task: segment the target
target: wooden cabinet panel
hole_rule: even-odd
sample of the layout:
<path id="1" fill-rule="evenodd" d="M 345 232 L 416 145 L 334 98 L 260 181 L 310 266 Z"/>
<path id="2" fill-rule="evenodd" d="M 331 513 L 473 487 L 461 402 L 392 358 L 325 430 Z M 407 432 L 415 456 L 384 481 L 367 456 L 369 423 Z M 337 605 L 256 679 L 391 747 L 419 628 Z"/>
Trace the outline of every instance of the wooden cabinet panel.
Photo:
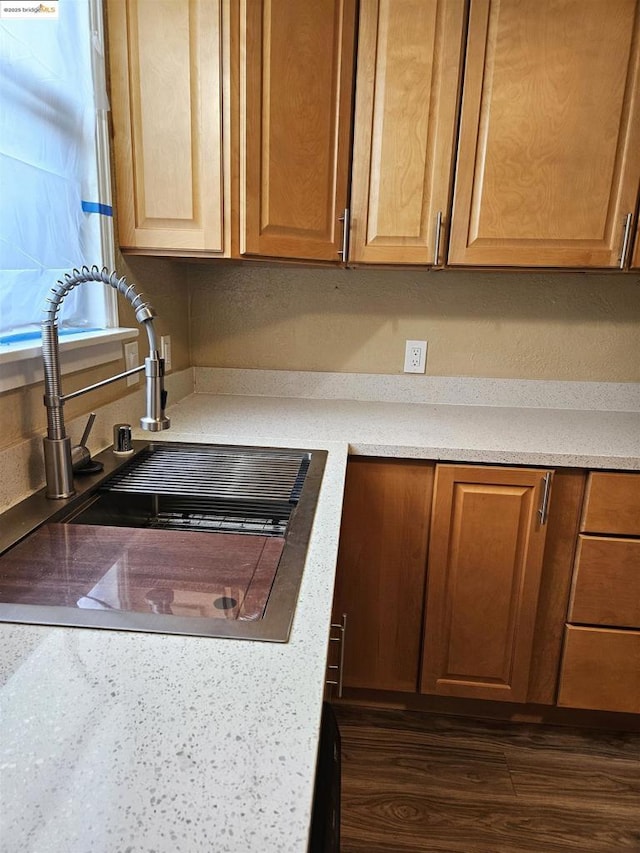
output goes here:
<path id="1" fill-rule="evenodd" d="M 194 253 L 221 254 L 228 250 L 223 218 L 226 185 L 222 138 L 223 116 L 223 25 L 221 0 L 203 3 L 191 0 L 107 0 L 119 239 L 122 247 L 162 251 L 174 250 L 186 255 Z"/>
<path id="2" fill-rule="evenodd" d="M 352 182 L 350 260 L 355 262 L 432 264 L 443 261 L 434 259 L 437 214 L 447 215 L 453 154 L 464 23 L 464 0 L 362 0 L 360 10 Z"/>
<path id="3" fill-rule="evenodd" d="M 567 629 L 558 703 L 562 707 L 582 708 L 634 713 L 640 713 L 640 632 L 578 627 L 569 625 Z"/>
<path id="4" fill-rule="evenodd" d="M 542 496 L 545 470 L 440 465 L 436 473 L 428 567 L 428 584 L 421 686 L 424 693 L 525 702 L 527 694 L 546 529 L 539 521 L 538 512 Z"/>
<path id="5" fill-rule="evenodd" d="M 553 499 L 549 512 L 543 562 L 543 569 L 537 610 L 527 702 L 538 704 L 555 705 L 557 696 L 557 684 L 564 638 L 566 616 L 571 586 L 577 539 L 587 475 L 583 469 L 557 469 L 553 477 Z"/>
<path id="6" fill-rule="evenodd" d="M 616 539 L 592 536 L 580 536 L 579 541 L 569 618 L 571 622 L 618 627 L 640 628 L 640 540 L 620 538 Z"/>
<path id="7" fill-rule="evenodd" d="M 348 464 L 334 603 L 334 621 L 339 623 L 342 612 L 348 615 L 345 649 L 343 684 L 348 687 L 417 692 L 429 523 L 434 465 L 426 462 L 352 458 Z"/>
<path id="8" fill-rule="evenodd" d="M 610 0 L 606 3 L 563 0 L 474 0 L 471 6 L 448 263 L 472 265 L 571 267 L 618 267 L 626 215 L 635 211 L 640 174 L 640 35 L 638 0 Z"/>
<path id="9" fill-rule="evenodd" d="M 355 0 L 242 0 L 240 20 L 240 203 L 241 217 L 240 250 L 241 254 L 338 261 L 342 242 L 342 227 L 338 219 L 347 204 L 355 19 Z"/>
<path id="10" fill-rule="evenodd" d="M 631 536 L 640 536 L 640 474 L 626 473 L 592 472 L 589 476 L 585 501 L 585 510 L 580 529 L 585 532 L 612 534 Z"/>

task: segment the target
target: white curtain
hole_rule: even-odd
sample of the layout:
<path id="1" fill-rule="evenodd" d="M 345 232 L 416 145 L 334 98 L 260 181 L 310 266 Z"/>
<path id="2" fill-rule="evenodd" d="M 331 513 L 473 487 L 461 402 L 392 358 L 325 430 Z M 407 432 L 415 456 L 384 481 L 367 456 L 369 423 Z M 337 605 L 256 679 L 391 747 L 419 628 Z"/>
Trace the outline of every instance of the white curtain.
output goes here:
<path id="1" fill-rule="evenodd" d="M 89 0 L 59 0 L 59 13 L 56 19 L 0 19 L 0 336 L 38 328 L 46 294 L 54 282 L 76 266 L 103 265 L 99 213 L 88 213 L 82 209 L 100 202 L 98 192 L 96 132 L 96 99 L 92 71 L 92 41 Z M 87 285 L 74 291 L 63 302 L 60 325 L 84 328 L 102 327 L 106 322 L 104 287 Z"/>

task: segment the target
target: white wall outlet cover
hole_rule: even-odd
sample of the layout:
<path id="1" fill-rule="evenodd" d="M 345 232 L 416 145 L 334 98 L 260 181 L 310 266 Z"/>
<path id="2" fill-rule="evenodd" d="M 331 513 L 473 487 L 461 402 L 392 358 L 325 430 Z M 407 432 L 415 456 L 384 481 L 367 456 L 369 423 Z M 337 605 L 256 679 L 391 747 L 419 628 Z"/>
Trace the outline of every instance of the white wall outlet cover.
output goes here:
<path id="1" fill-rule="evenodd" d="M 426 367 L 427 341 L 406 340 L 405 349 L 404 373 L 425 373 Z"/>

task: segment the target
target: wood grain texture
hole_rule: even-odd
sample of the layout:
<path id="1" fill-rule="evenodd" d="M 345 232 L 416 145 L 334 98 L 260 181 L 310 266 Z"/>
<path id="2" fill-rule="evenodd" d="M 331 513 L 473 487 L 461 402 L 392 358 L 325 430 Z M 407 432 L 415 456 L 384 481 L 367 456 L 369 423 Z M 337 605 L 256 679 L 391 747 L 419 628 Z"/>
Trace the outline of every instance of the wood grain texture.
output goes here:
<path id="1" fill-rule="evenodd" d="M 348 623 L 345 649 L 344 682 L 345 686 L 414 692 L 417 688 L 421 645 L 422 617 L 434 463 L 356 458 L 350 458 L 347 472 L 333 613 L 335 622 L 339 622 L 342 613 L 348 613 Z"/>
<path id="2" fill-rule="evenodd" d="M 580 536 L 568 619 L 570 622 L 623 628 L 627 627 L 640 630 L 640 540 L 591 536 Z"/>
<path id="3" fill-rule="evenodd" d="M 436 472 L 429 553 L 421 689 L 424 693 L 524 702 L 527 694 L 546 531 L 546 526 L 539 524 L 538 513 L 545 470 L 500 468 L 492 466 L 438 465 Z"/>
<path id="4" fill-rule="evenodd" d="M 224 222 L 223 204 L 228 193 L 228 161 L 223 152 L 224 79 L 228 78 L 228 50 L 223 47 L 229 31 L 223 25 L 222 7 L 228 0 L 200 3 L 193 0 L 109 0 L 107 6 L 119 239 L 122 247 L 184 253 L 228 254 L 228 228 Z"/>
<path id="5" fill-rule="evenodd" d="M 563 707 L 598 709 L 640 714 L 640 631 L 604 629 L 567 625 L 558 699 L 558 704 Z"/>
<path id="6" fill-rule="evenodd" d="M 610 0 L 606 3 L 577 0 L 477 0 L 471 6 L 449 257 L 449 264 L 546 267 L 618 267 L 625 215 L 635 210 L 640 172 L 640 40 L 639 7 L 636 0 Z"/>
<path id="7" fill-rule="evenodd" d="M 337 261 L 343 235 L 338 219 L 347 205 L 347 194 L 352 102 L 352 77 L 355 31 L 355 0 L 321 0 L 311 3 L 295 0 L 242 0 L 240 16 L 241 95 L 240 116 L 240 157 L 241 253 L 274 257 Z"/>
<path id="8" fill-rule="evenodd" d="M 353 262 L 434 264 L 436 214 L 448 212 L 453 157 L 464 23 L 464 3 L 460 0 L 364 0 L 360 5 L 351 205 L 352 222 L 350 258 Z"/>
<path id="9" fill-rule="evenodd" d="M 600 533 L 628 536 L 640 536 L 640 474 L 628 473 L 591 472 L 588 479 L 584 514 L 581 524 L 581 532 Z"/>
<path id="10" fill-rule="evenodd" d="M 397 711 L 369 711 L 341 704 L 335 708 L 342 736 L 342 853 L 376 853 L 452 851 L 459 853 L 618 853 L 640 850 L 640 827 L 637 804 L 640 788 L 640 735 L 603 733 L 548 726 L 513 725 Z"/>
<path id="11" fill-rule="evenodd" d="M 528 703 L 551 705 L 556 701 L 557 685 L 567 609 L 572 578 L 578 531 L 587 473 L 583 470 L 561 469 L 555 471 L 549 512 L 541 582 L 537 608 L 530 677 L 527 698 Z"/>

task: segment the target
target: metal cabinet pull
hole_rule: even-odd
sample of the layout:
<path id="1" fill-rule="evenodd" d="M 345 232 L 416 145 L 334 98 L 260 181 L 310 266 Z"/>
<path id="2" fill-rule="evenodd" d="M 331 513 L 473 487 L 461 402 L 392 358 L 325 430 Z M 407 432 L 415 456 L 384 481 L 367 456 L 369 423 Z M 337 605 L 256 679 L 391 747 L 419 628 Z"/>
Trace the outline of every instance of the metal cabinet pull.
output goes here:
<path id="1" fill-rule="evenodd" d="M 350 225 L 349 220 L 349 209 L 345 208 L 342 216 L 339 217 L 339 221 L 343 223 L 342 249 L 338 250 L 338 254 L 340 255 L 342 260 L 346 262 L 348 258 L 349 230 Z"/>
<path id="2" fill-rule="evenodd" d="M 625 217 L 622 248 L 621 251 L 619 267 L 622 271 L 625 268 L 627 256 L 631 240 L 631 228 L 633 216 L 632 213 L 627 213 Z"/>
<path id="3" fill-rule="evenodd" d="M 340 643 L 340 649 L 339 664 L 335 665 L 328 665 L 327 669 L 337 673 L 337 680 L 327 680 L 325 684 L 338 687 L 337 694 L 338 698 L 342 698 L 343 688 L 344 655 L 347 619 L 347 614 L 343 612 L 341 623 L 331 623 L 331 630 L 338 630 L 338 636 L 330 636 L 328 641 Z"/>
<path id="4" fill-rule="evenodd" d="M 540 506 L 538 512 L 540 519 L 540 524 L 542 525 L 546 524 L 548 519 L 549 502 L 552 474 L 549 472 L 544 475 L 542 482 L 543 484 L 543 492 Z"/>
<path id="5" fill-rule="evenodd" d="M 439 266 L 440 247 L 442 226 L 442 211 L 438 211 L 436 218 L 435 236 L 434 243 L 434 257 L 433 266 Z"/>

